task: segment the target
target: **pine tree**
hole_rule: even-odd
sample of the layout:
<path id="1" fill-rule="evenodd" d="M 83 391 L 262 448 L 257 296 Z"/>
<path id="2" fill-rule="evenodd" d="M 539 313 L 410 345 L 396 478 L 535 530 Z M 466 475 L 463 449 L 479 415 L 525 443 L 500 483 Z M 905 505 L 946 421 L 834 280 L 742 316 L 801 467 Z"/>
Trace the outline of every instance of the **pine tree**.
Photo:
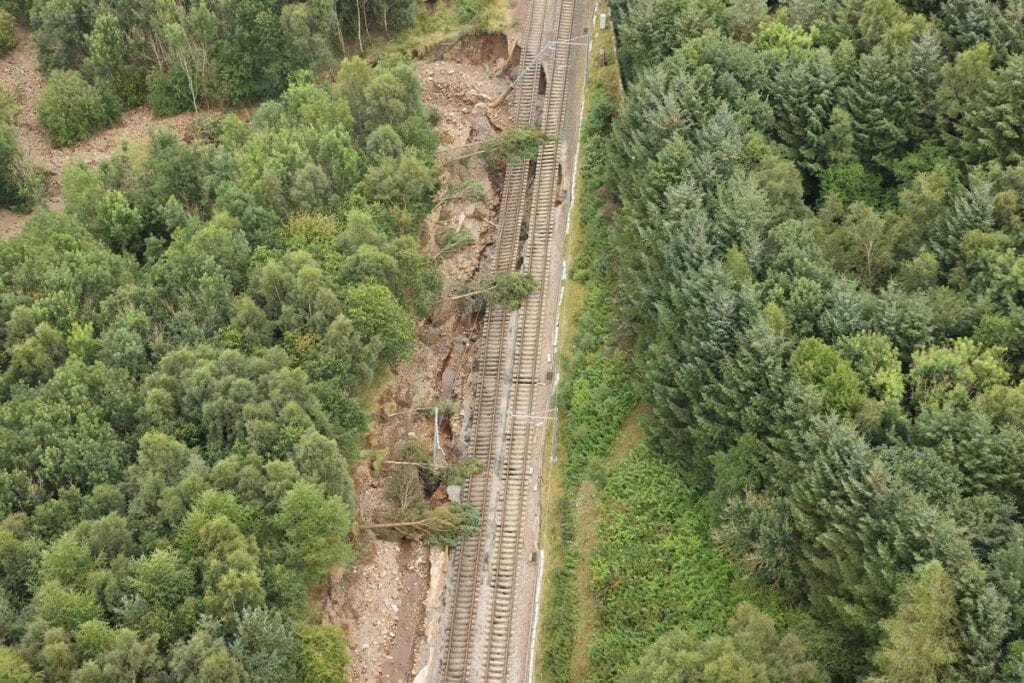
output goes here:
<path id="1" fill-rule="evenodd" d="M 970 99 L 964 113 L 963 121 L 958 127 L 962 137 L 963 149 L 970 161 L 979 162 L 995 159 L 1008 163 L 1014 163 L 1024 158 L 1024 108 L 1024 55 L 1011 55 L 1004 67 L 996 71 L 987 88 Z"/>
<path id="2" fill-rule="evenodd" d="M 944 265 L 951 266 L 957 261 L 960 254 L 960 240 L 969 230 L 986 230 L 992 227 L 994 220 L 994 202 L 990 185 L 981 175 L 973 175 L 968 188 L 961 188 L 943 217 L 927 227 L 926 237 L 929 250 L 935 254 Z"/>
<path id="3" fill-rule="evenodd" d="M 775 113 L 775 134 L 782 143 L 793 152 L 799 165 L 810 170 L 820 170 L 831 152 L 826 145 L 829 140 L 828 135 L 838 80 L 829 52 L 822 48 L 795 57 L 782 63 L 771 80 L 769 87 L 769 101 Z"/>
<path id="4" fill-rule="evenodd" d="M 879 674 L 870 678 L 871 683 L 884 683 L 900 681 L 911 681 L 926 683 L 947 680 L 951 674 L 950 667 L 959 657 L 955 628 L 957 610 L 953 580 L 939 561 L 933 560 L 916 568 L 913 577 L 900 587 L 896 599 L 897 608 L 893 616 L 880 622 L 886 637 L 872 659 L 878 668 Z"/>
<path id="5" fill-rule="evenodd" d="M 879 620 L 888 615 L 891 597 L 902 579 L 902 572 L 920 558 L 946 558 L 961 564 L 970 554 L 968 543 L 949 515 L 931 505 L 889 472 L 882 462 L 873 458 L 868 446 L 852 428 L 829 419 L 803 435 L 788 457 L 796 457 L 798 474 L 788 496 L 798 536 L 799 562 L 807 583 L 808 599 L 816 613 L 833 622 L 854 652 L 862 652 L 880 639 Z M 850 666 L 864 666 L 864 662 L 851 661 Z"/>

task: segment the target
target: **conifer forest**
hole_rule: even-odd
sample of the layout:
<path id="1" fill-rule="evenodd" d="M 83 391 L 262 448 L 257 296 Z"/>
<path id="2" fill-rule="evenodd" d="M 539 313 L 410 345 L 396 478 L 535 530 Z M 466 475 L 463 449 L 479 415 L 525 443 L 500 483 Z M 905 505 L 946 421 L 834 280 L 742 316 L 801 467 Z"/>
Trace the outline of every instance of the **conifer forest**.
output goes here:
<path id="1" fill-rule="evenodd" d="M 542 669 L 547 680 L 700 681 L 1024 681 L 1024 387 L 1024 165 L 1024 4 L 998 1 L 792 0 L 785 2 L 690 0 L 614 0 L 607 10 L 616 24 L 618 65 L 593 63 L 583 138 L 579 219 L 585 234 L 572 272 L 583 292 L 571 358 L 560 390 L 563 485 L 551 534 L 564 549 L 552 568 L 542 629 Z"/>

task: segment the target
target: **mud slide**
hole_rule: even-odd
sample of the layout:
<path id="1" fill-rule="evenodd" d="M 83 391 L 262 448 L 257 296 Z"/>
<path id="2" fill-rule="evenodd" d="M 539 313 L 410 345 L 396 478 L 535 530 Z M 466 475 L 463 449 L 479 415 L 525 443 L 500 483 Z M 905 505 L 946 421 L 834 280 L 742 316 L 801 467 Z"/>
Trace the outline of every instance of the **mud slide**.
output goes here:
<path id="1" fill-rule="evenodd" d="M 426 218 L 420 232 L 420 249 L 435 258 L 445 280 L 440 302 L 417 329 L 417 344 L 411 358 L 397 367 L 390 382 L 375 396 L 366 448 L 387 450 L 392 454 L 411 438 L 430 444 L 433 438 L 433 420 L 418 409 L 447 402 L 460 407 L 440 424 L 440 441 L 445 453 L 452 461 L 463 452 L 462 434 L 475 373 L 478 316 L 451 296 L 480 274 L 481 264 L 492 257 L 502 176 L 472 157 L 462 162 L 443 165 L 438 204 Z M 344 626 L 350 647 L 349 678 L 357 682 L 409 682 L 435 653 L 439 625 L 440 590 L 444 580 L 444 552 L 415 544 L 378 539 L 367 533 L 356 538 L 358 559 L 354 568 L 335 572 L 325 589 L 322 619 Z M 414 62 L 426 103 L 441 113 L 435 129 L 441 142 L 439 156 L 494 135 L 509 125 L 508 113 L 488 106 L 510 83 L 502 68 L 508 60 L 504 37 L 470 38 L 448 50 Z M 373 472 L 366 462 L 358 464 L 354 476 L 357 494 L 356 517 L 360 524 L 372 523 L 387 505 L 384 494 L 390 470 Z M 448 190 L 468 182 L 479 184 L 487 196 L 467 199 Z M 446 239 L 457 232 L 470 239 L 453 249 Z"/>

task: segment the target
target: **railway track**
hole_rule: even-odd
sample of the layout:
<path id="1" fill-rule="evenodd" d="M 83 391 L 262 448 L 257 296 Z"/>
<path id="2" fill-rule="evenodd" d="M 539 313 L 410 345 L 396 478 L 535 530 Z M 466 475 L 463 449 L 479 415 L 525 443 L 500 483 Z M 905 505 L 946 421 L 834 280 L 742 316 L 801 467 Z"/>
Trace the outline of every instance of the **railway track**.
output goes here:
<path id="1" fill-rule="evenodd" d="M 517 312 L 494 308 L 485 313 L 472 426 L 470 454 L 486 463 L 484 472 L 470 480 L 463 489 L 463 501 L 480 509 L 484 523 L 480 534 L 459 544 L 454 556 L 440 671 L 441 681 L 508 681 L 518 672 L 513 661 L 519 572 L 525 561 L 523 534 L 537 422 L 526 418 L 545 409 L 551 392 L 544 343 L 549 315 L 552 241 L 556 238 L 556 192 L 560 182 L 559 141 L 566 104 L 566 84 L 570 45 L 556 42 L 546 63 L 540 62 L 524 75 L 514 95 L 514 119 L 517 125 L 537 125 L 554 138 L 542 147 L 535 162 L 524 162 L 508 167 L 504 181 L 497 236 L 497 253 L 492 272 L 520 271 L 532 275 L 540 285 Z M 569 41 L 572 34 L 576 0 L 531 0 L 526 41 L 521 63 L 527 64 L 552 41 Z M 543 64 L 545 88 L 541 91 Z"/>

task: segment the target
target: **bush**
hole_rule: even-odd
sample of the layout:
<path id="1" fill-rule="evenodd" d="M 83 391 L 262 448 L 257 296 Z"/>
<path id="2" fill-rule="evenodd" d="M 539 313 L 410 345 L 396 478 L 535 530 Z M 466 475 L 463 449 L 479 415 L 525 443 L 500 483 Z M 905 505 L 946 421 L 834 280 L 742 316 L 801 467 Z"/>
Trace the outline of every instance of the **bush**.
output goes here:
<path id="1" fill-rule="evenodd" d="M 831 194 L 836 195 L 845 205 L 857 201 L 862 201 L 872 206 L 881 206 L 885 200 L 885 193 L 883 189 L 883 180 L 881 176 L 866 169 L 859 163 L 853 163 L 834 165 L 825 170 L 821 178 L 821 197 Z"/>
<path id="2" fill-rule="evenodd" d="M 42 170 L 32 167 L 19 147 L 16 133 L 12 125 L 18 111 L 16 105 L 0 90 L 0 207 L 24 211 L 29 209 L 41 199 L 43 192 Z"/>
<path id="3" fill-rule="evenodd" d="M 100 90 L 85 81 L 79 73 L 72 71 L 54 71 L 43 88 L 38 107 L 38 120 L 48 131 L 52 143 L 58 147 L 66 147 L 87 138 L 116 120 L 118 113 L 115 105 L 104 97 Z"/>
<path id="4" fill-rule="evenodd" d="M 29 11 L 31 4 L 31 0 L 0 0 L 0 11 L 8 12 L 16 18 L 27 20 L 29 17 Z"/>
<path id="5" fill-rule="evenodd" d="M 8 11 L 0 9 L 0 55 L 7 53 L 15 47 L 18 41 L 17 31 L 15 17 Z"/>
<path id="6" fill-rule="evenodd" d="M 377 284 L 359 284 L 348 289 L 343 296 L 344 311 L 366 344 L 381 344 L 381 360 L 386 363 L 392 363 L 407 356 L 412 350 L 415 340 L 413 329 L 414 325 L 411 317 L 387 288 Z"/>
<path id="7" fill-rule="evenodd" d="M 347 665 L 347 655 L 344 634 L 340 628 L 329 625 L 310 625 L 302 624 L 297 627 L 295 633 L 297 644 L 295 655 L 298 673 L 297 680 L 313 683 L 338 680 L 339 672 L 344 672 Z"/>
<path id="8" fill-rule="evenodd" d="M 469 23 L 480 13 L 484 6 L 484 0 L 456 0 L 455 4 L 457 20 L 461 23 Z"/>
<path id="9" fill-rule="evenodd" d="M 18 147 L 13 132 L 9 127 L 4 126 L 0 132 L 0 207 L 26 212 L 39 202 L 43 194 L 43 183 L 42 172 L 28 163 Z"/>
<path id="10" fill-rule="evenodd" d="M 188 94 L 188 89 L 186 75 L 182 70 L 176 69 L 169 73 L 154 71 L 148 74 L 146 81 L 149 103 L 155 115 L 160 117 L 173 115 L 186 111 L 191 108 L 192 104 Z"/>
<path id="11" fill-rule="evenodd" d="M 731 566 L 708 544 L 698 504 L 677 468 L 640 446 L 610 471 L 608 483 L 602 491 L 597 531 L 598 542 L 591 563 L 593 593 L 597 606 L 597 630 L 590 651 L 596 680 L 615 680 L 646 646 L 674 626 L 683 625 L 699 633 L 715 632 L 725 623 L 734 605 Z"/>

